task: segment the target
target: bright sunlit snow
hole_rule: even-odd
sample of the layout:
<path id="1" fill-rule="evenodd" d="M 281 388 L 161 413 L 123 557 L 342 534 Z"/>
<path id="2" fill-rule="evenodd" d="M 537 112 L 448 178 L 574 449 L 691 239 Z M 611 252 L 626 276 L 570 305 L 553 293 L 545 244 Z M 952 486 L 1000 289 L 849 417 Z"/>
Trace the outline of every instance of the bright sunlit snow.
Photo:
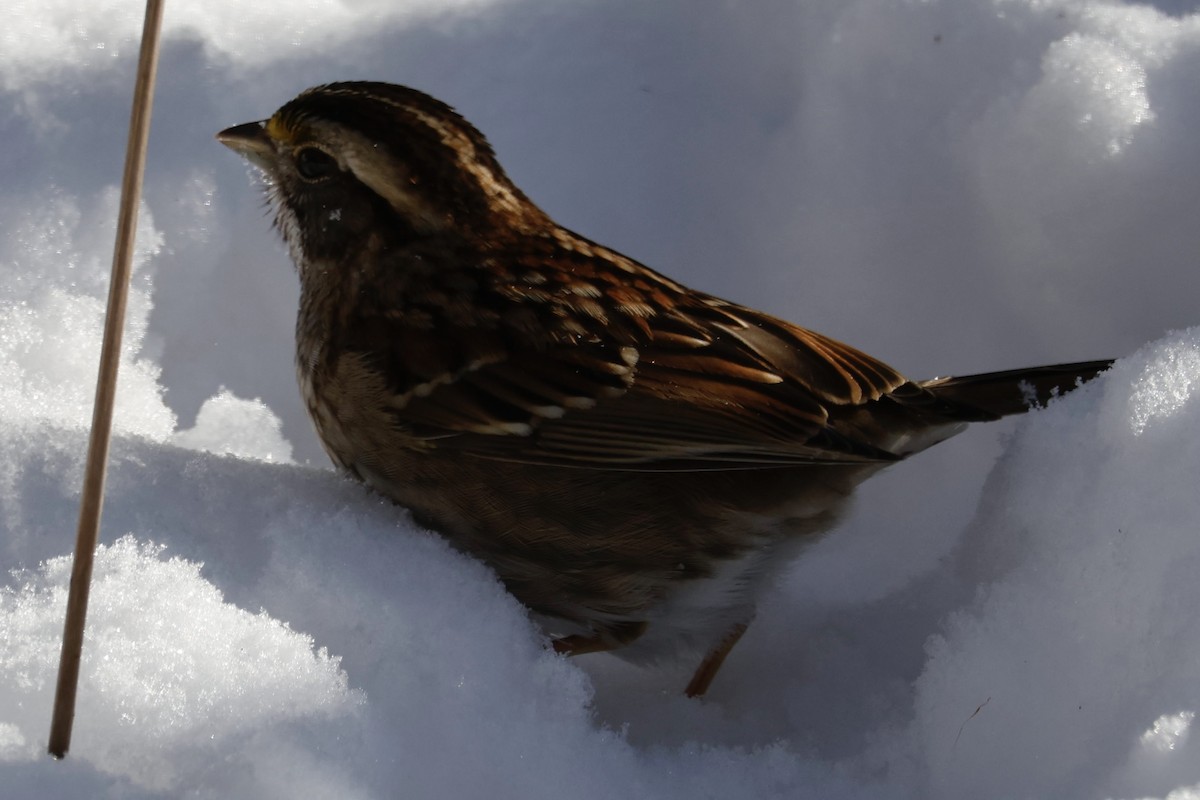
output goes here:
<path id="1" fill-rule="evenodd" d="M 45 754 L 99 346 L 141 10 L 137 4 L 56 2 L 10 8 L 0 46 L 0 522 L 0 796 L 9 797 L 393 798 L 1017 798 L 1200 798 L 1200 326 L 1200 10 L 1188 0 L 1136 4 L 1079 0 L 506 1 L 168 4 L 108 484 L 72 749 L 61 764 Z M 311 432 L 294 381 L 290 340 L 298 287 L 249 169 L 211 138 L 221 127 L 262 118 L 308 85 L 351 78 L 406 82 L 450 102 L 488 134 L 515 182 L 563 223 L 688 283 L 847 340 L 918 378 L 1102 357 L 1121 358 L 1104 378 L 1024 420 L 979 427 L 871 481 L 850 518 L 789 568 L 702 702 L 681 697 L 686 666 L 639 669 L 602 654 L 562 660 L 492 575 L 374 495 L 333 473 Z"/>

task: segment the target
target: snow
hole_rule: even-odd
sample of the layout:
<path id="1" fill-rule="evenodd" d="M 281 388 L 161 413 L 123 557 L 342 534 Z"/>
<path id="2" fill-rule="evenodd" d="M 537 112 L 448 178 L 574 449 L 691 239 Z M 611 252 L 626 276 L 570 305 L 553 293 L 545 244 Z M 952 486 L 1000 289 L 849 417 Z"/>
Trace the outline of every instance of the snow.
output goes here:
<path id="1" fill-rule="evenodd" d="M 1200 798 L 1200 580 L 1199 270 L 1200 146 L 1200 13 L 1193 2 L 1123 3 L 1092 0 L 822 0 L 803 2 L 471 0 L 237 5 L 169 3 L 108 482 L 72 750 L 62 763 L 44 755 L 109 267 L 140 8 L 129 3 L 15 5 L 0 38 L 0 486 L 0 790 L 4 797 L 309 797 Z M 263 117 L 307 85 L 352 77 L 405 81 L 451 102 L 487 133 L 516 182 L 563 223 L 689 283 L 844 338 L 917 377 L 1109 356 L 1121 361 L 1099 381 L 1017 422 L 981 426 L 869 482 L 852 516 L 790 566 L 703 701 L 681 697 L 686 666 L 635 668 L 606 655 L 561 659 L 491 573 L 327 465 L 298 400 L 290 355 L 297 282 L 247 169 L 211 139 L 221 127 Z"/>

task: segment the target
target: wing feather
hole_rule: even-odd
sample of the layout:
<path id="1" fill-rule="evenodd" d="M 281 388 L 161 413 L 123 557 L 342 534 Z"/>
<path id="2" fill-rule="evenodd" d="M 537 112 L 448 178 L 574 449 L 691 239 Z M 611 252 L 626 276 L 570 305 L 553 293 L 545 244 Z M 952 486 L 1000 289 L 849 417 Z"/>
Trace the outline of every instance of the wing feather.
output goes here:
<path id="1" fill-rule="evenodd" d="M 440 291 L 476 292 L 453 306 L 487 308 L 490 327 L 466 328 L 461 319 L 438 324 L 439 306 L 379 315 L 369 321 L 371 341 L 388 340 L 386 351 L 371 354 L 388 375 L 424 375 L 424 382 L 398 380 L 392 410 L 398 425 L 416 437 L 487 458 L 516 462 L 612 469 L 694 470 L 796 464 L 881 462 L 898 458 L 830 422 L 847 408 L 874 402 L 909 382 L 891 368 L 844 344 L 753 310 L 689 291 L 634 262 L 602 260 L 563 247 L 536 259 L 525 252 L 504 257 L 503 282 L 468 281 Z M 427 345 L 456 366 L 449 372 L 430 379 L 430 360 L 412 350 Z M 606 294 L 610 302 L 601 313 L 578 305 Z M 422 279 L 437 283 L 440 273 L 431 268 Z M 407 320 L 418 320 L 421 325 L 406 329 Z"/>

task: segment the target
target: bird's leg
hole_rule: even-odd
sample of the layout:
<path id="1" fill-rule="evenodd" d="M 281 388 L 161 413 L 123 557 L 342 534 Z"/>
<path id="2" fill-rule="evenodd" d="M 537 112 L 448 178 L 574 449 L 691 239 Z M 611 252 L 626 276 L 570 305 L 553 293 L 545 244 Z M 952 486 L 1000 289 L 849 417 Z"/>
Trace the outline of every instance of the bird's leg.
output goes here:
<path id="1" fill-rule="evenodd" d="M 579 634 L 569 635 L 553 640 L 552 645 L 554 652 L 571 656 L 610 651 L 630 643 L 643 634 L 647 626 L 646 622 L 627 622 L 611 626 L 597 633 L 589 635 Z"/>
<path id="2" fill-rule="evenodd" d="M 700 697 L 706 692 L 719 669 L 730 652 L 746 631 L 749 623 L 739 623 L 731 628 L 715 647 L 707 654 L 697 669 L 685 690 L 686 697 Z"/>
<path id="3" fill-rule="evenodd" d="M 553 650 L 557 653 L 572 656 L 598 652 L 603 652 L 613 649 L 616 645 L 598 635 L 588 635 L 576 634 L 554 639 L 552 643 Z"/>

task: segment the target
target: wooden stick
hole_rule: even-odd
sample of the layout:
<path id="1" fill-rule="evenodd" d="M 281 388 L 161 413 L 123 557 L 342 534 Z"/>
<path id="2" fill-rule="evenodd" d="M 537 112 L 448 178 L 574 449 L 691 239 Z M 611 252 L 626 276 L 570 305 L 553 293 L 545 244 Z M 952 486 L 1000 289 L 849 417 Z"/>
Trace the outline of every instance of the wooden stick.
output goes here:
<path id="1" fill-rule="evenodd" d="M 74 718 L 75 702 L 91 576 L 103 501 L 104 485 L 127 296 L 129 286 L 157 63 L 163 0 L 147 0 L 123 177 L 122 192 L 108 301 L 72 572 L 64 627 L 63 642 L 48 747 L 50 754 L 61 760 L 68 750 Z"/>

